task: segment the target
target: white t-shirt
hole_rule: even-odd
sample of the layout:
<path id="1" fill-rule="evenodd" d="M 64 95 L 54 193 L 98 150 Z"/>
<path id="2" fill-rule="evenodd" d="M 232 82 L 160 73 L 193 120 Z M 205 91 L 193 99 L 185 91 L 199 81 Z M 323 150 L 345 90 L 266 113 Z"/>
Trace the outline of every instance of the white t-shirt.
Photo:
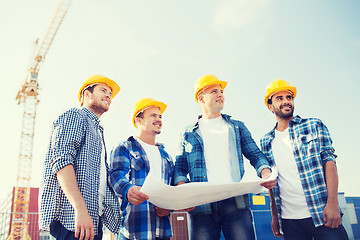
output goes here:
<path id="1" fill-rule="evenodd" d="M 100 177 L 99 196 L 99 216 L 101 216 L 103 212 L 104 208 L 103 202 L 106 192 L 106 186 L 107 178 L 105 160 L 105 148 L 103 140 L 102 141 L 102 147 L 100 167 Z M 100 136 L 102 136 L 100 130 L 99 131 Z"/>
<path id="2" fill-rule="evenodd" d="M 148 144 L 144 142 L 138 138 L 136 138 L 141 145 L 145 151 L 149 161 L 150 165 L 150 171 L 153 175 L 158 177 L 160 180 L 161 178 L 162 161 L 160 151 L 158 147 L 158 146 Z"/>
<path id="3" fill-rule="evenodd" d="M 204 145 L 204 154 L 207 172 L 208 182 L 217 183 L 229 183 L 233 182 L 231 172 L 230 154 L 229 145 L 229 127 L 223 118 L 220 116 L 213 119 L 205 119 L 201 118 L 199 121 L 199 127 L 202 137 Z"/>
<path id="4" fill-rule="evenodd" d="M 275 131 L 275 137 L 272 143 L 272 148 L 274 156 L 275 162 L 278 172 L 278 183 L 280 188 L 281 208 L 281 212 L 282 218 L 287 219 L 300 219 L 307 218 L 311 216 L 307 205 L 299 174 L 295 159 L 293 152 L 288 129 L 283 132 Z"/>

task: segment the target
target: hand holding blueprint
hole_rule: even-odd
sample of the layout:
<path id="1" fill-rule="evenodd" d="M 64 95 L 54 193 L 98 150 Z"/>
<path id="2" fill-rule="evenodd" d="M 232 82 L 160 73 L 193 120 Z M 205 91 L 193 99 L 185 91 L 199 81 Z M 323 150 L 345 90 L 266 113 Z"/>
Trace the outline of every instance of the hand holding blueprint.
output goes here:
<path id="1" fill-rule="evenodd" d="M 147 177 L 140 191 L 150 196 L 148 201 L 161 208 L 175 210 L 179 210 L 201 205 L 226 199 L 232 197 L 252 193 L 258 193 L 264 188 L 259 184 L 276 179 L 278 174 L 276 168 L 274 168 L 270 177 L 265 180 L 260 179 L 248 181 L 249 180 L 243 180 L 238 183 L 220 184 L 216 184 L 205 182 L 193 182 L 176 186 L 169 186 L 160 181 L 160 179 L 156 178 L 150 173 Z"/>

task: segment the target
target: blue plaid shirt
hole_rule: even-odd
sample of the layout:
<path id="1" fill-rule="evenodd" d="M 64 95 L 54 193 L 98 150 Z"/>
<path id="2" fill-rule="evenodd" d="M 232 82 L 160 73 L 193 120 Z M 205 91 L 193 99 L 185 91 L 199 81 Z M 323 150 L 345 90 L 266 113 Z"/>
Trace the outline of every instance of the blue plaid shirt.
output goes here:
<path id="1" fill-rule="evenodd" d="M 73 165 L 79 188 L 81 193 L 85 200 L 86 205 L 95 227 L 95 235 L 98 231 L 99 221 L 99 196 L 100 174 L 100 165 L 103 139 L 98 130 L 103 131 L 102 127 L 99 124 L 99 119 L 93 112 L 86 108 L 73 108 L 60 115 L 52 126 L 50 143 L 44 164 L 44 168 L 40 190 L 39 203 L 40 201 L 39 220 L 40 230 L 49 231 L 49 225 L 54 221 L 59 220 L 64 227 L 71 231 L 75 231 L 74 210 L 70 203 L 61 189 L 58 181 L 56 177 L 56 173 L 65 166 L 69 164 Z M 119 203 L 108 182 L 106 189 L 106 195 L 103 202 L 104 207 L 104 211 L 101 217 L 104 224 L 113 232 L 118 232 L 120 226 L 119 222 L 120 218 Z M 107 162 L 106 167 L 108 168 Z"/>
<path id="2" fill-rule="evenodd" d="M 243 155 L 250 160 L 251 165 L 256 169 L 258 175 L 260 176 L 261 171 L 265 168 L 270 168 L 267 160 L 258 147 L 252 137 L 251 134 L 243 122 L 231 119 L 229 115 L 222 114 L 223 118 L 230 127 L 229 136 L 230 155 L 231 161 L 232 177 L 235 182 L 239 182 L 245 173 Z M 193 182 L 207 182 L 207 172 L 203 150 L 204 146 L 203 141 L 200 135 L 199 122 L 196 123 L 187 127 L 181 136 L 180 145 L 180 154 L 176 156 L 175 171 L 175 184 L 181 181 L 189 182 L 187 176 L 189 173 L 190 181 Z M 211 207 L 209 203 L 204 205 L 198 206 L 190 214 L 207 214 L 211 213 Z M 245 204 L 248 208 L 249 206 L 248 198 L 245 195 L 245 203 L 241 204 L 240 202 L 242 198 L 235 198 L 238 206 Z"/>
<path id="3" fill-rule="evenodd" d="M 122 215 L 121 224 L 122 226 L 120 231 L 127 239 L 143 239 L 170 238 L 172 234 L 169 216 L 160 217 L 155 214 L 155 206 L 146 200 L 141 205 L 134 205 L 127 201 L 127 192 L 133 185 L 142 186 L 150 170 L 150 165 L 148 157 L 138 141 L 131 136 L 127 141 L 121 143 L 111 151 L 110 182 L 117 196 L 120 198 Z M 173 175 L 173 163 L 171 158 L 165 150 L 163 145 L 157 143 L 162 159 L 162 181 L 168 185 L 172 185 Z"/>
<path id="4" fill-rule="evenodd" d="M 304 119 L 298 116 L 297 116 L 289 122 L 289 133 L 294 155 L 301 181 L 308 207 L 315 226 L 320 226 L 324 224 L 323 215 L 323 211 L 327 201 L 327 192 L 324 168 L 324 164 L 328 161 L 335 161 L 336 156 L 334 153 L 334 149 L 332 146 L 332 141 L 328 130 L 321 120 L 314 118 L 310 118 Z M 275 137 L 275 127 L 261 139 L 261 146 L 262 150 L 269 160 L 271 165 L 275 165 L 271 144 L 272 141 Z M 281 218 L 281 206 L 280 191 L 278 184 L 273 190 L 279 218 Z"/>

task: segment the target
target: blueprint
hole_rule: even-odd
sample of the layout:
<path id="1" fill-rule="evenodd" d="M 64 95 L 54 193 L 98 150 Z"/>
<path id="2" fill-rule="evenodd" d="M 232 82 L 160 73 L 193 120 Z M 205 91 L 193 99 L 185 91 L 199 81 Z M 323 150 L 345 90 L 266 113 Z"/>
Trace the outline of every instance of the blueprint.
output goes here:
<path id="1" fill-rule="evenodd" d="M 141 191 L 149 196 L 149 201 L 156 206 L 166 209 L 179 210 L 201 205 L 226 199 L 232 197 L 251 193 L 258 194 L 263 188 L 260 184 L 264 182 L 276 179 L 278 174 L 276 168 L 273 168 L 271 176 L 267 180 L 257 179 L 248 180 L 244 179 L 238 183 L 218 184 L 203 182 L 193 182 L 176 186 L 171 186 L 167 185 L 154 176 L 150 172 L 145 181 L 141 189 Z"/>

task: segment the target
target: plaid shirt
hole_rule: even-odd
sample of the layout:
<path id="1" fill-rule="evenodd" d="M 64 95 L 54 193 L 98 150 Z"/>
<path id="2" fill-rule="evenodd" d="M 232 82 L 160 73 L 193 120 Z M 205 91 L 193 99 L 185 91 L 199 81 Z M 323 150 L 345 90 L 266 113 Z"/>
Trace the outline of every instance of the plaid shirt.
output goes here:
<path id="1" fill-rule="evenodd" d="M 41 230 L 49 231 L 49 225 L 54 221 L 59 220 L 64 227 L 71 231 L 75 231 L 75 216 L 73 208 L 61 189 L 58 181 L 56 177 L 56 173 L 65 166 L 69 164 L 73 165 L 79 189 L 85 200 L 86 205 L 95 227 L 95 235 L 98 231 L 99 221 L 99 196 L 100 174 L 100 165 L 103 139 L 98 130 L 99 128 L 102 133 L 103 129 L 99 124 L 99 119 L 93 112 L 86 108 L 72 108 L 64 113 L 53 123 L 49 148 L 44 163 L 44 168 L 40 190 L 39 200 L 40 204 L 40 216 L 39 224 Z M 115 195 L 107 182 L 106 195 L 103 202 L 104 207 L 104 211 L 101 217 L 105 225 L 113 232 L 118 232 L 120 226 L 119 222 L 120 218 L 119 204 Z M 107 171 L 108 166 L 106 162 Z"/>
<path id="2" fill-rule="evenodd" d="M 251 165 L 256 169 L 258 175 L 260 176 L 261 171 L 265 168 L 270 168 L 267 160 L 258 147 L 252 137 L 251 134 L 243 122 L 231 119 L 229 115 L 222 114 L 223 118 L 230 127 L 232 131 L 229 131 L 229 139 L 231 162 L 232 176 L 234 181 L 240 181 L 245 172 L 244 166 L 243 155 L 250 160 Z M 193 182 L 207 182 L 207 172 L 203 150 L 204 146 L 203 141 L 200 135 L 199 122 L 196 123 L 187 127 L 181 136 L 180 145 L 180 154 L 176 156 L 175 173 L 175 184 L 181 181 L 189 182 L 187 176 L 189 173 L 190 181 Z M 198 206 L 190 214 L 207 214 L 211 213 L 211 207 L 209 203 L 204 205 Z M 248 199 L 246 196 L 245 203 L 248 208 L 249 206 Z M 237 203 L 238 203 L 238 199 L 235 198 Z"/>
<path id="3" fill-rule="evenodd" d="M 328 161 L 335 161 L 336 155 L 335 156 L 330 134 L 327 128 L 319 119 L 313 118 L 303 119 L 297 116 L 289 122 L 289 133 L 294 155 L 301 181 L 308 207 L 315 226 L 320 226 L 324 224 L 323 215 L 323 211 L 327 201 L 327 192 L 324 168 L 324 164 Z M 261 146 L 262 150 L 269 160 L 271 165 L 275 165 L 275 163 L 271 143 L 275 136 L 275 128 L 265 135 L 261 140 Z M 278 184 L 273 190 L 279 218 L 281 217 L 281 207 L 280 190 Z"/>
<path id="4" fill-rule="evenodd" d="M 121 199 L 121 207 L 122 215 L 121 224 L 122 226 L 120 230 L 123 235 L 129 239 L 141 239 L 170 238 L 172 234 L 169 216 L 161 217 L 157 216 L 155 212 L 155 206 L 149 202 L 145 201 L 139 205 L 134 205 L 128 202 L 127 197 L 128 190 L 133 186 L 142 186 L 150 170 L 150 165 L 148 157 L 138 141 L 132 137 L 129 137 L 127 141 L 121 143 L 111 151 L 110 163 L 111 161 L 110 180 L 111 184 L 116 194 Z M 157 143 L 162 159 L 162 181 L 168 185 L 172 185 L 173 173 L 173 163 L 171 158 L 165 150 L 163 145 Z"/>

